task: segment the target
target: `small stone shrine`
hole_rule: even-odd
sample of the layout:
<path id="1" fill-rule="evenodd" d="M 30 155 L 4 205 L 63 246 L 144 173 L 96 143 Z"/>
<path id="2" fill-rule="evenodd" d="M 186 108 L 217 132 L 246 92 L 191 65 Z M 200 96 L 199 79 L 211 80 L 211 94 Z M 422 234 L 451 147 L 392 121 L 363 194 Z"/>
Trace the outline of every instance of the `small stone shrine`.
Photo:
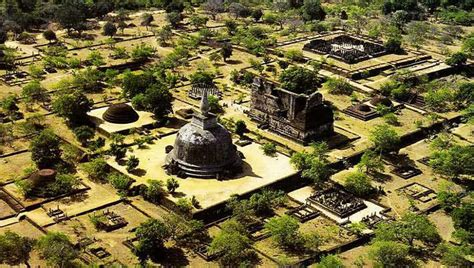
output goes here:
<path id="1" fill-rule="evenodd" d="M 187 176 L 201 178 L 216 178 L 227 177 L 240 172 L 242 162 L 241 157 L 235 146 L 232 142 L 231 134 L 221 125 L 217 121 L 217 117 L 213 114 L 209 112 L 208 94 L 207 90 L 203 90 L 203 95 L 201 99 L 201 112 L 193 114 L 193 120 L 181 128 L 178 133 L 172 150 L 168 153 L 165 166 L 168 173 L 183 177 Z"/>
<path id="2" fill-rule="evenodd" d="M 267 125 L 270 130 L 296 141 L 305 144 L 322 137 L 328 136 L 333 133 L 333 112 L 331 108 L 323 102 L 323 98 L 321 94 L 317 92 L 310 94 L 298 94 L 284 89 L 278 88 L 272 83 L 265 81 L 261 78 L 256 78 L 252 86 L 251 97 L 251 108 L 249 112 L 249 117 L 262 125 Z"/>
<path id="3" fill-rule="evenodd" d="M 323 208 L 327 210 L 341 218 L 345 218 L 361 210 L 366 208 L 367 206 L 362 200 L 345 191 L 334 188 L 330 188 L 325 190 L 317 191 L 307 199 L 307 201 Z"/>

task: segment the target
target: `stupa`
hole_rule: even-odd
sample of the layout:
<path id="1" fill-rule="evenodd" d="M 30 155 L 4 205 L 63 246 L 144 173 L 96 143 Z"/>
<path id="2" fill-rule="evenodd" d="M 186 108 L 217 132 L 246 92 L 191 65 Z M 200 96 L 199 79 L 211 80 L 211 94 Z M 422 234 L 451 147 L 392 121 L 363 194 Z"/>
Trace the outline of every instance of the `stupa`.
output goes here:
<path id="1" fill-rule="evenodd" d="M 129 105 L 125 103 L 121 103 L 117 104 L 113 104 L 107 109 L 103 115 L 103 119 L 108 122 L 118 124 L 126 124 L 136 122 L 139 118 L 139 116 L 137 112 Z"/>
<path id="2" fill-rule="evenodd" d="M 211 178 L 216 178 L 229 177 L 241 170 L 242 161 L 239 153 L 236 147 L 232 142 L 231 134 L 222 125 L 218 123 L 216 115 L 210 112 L 207 90 L 203 90 L 203 95 L 201 99 L 200 112 L 194 113 L 191 122 L 182 127 L 178 133 L 172 150 L 168 153 L 165 167 L 169 173 L 182 177 Z"/>

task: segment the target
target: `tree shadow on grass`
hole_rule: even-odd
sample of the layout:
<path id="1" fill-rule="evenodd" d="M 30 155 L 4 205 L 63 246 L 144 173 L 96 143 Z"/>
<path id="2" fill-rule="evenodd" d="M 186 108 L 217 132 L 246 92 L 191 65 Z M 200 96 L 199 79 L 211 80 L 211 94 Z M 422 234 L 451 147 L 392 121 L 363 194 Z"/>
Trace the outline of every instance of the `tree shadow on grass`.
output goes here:
<path id="1" fill-rule="evenodd" d="M 240 64 L 243 62 L 240 60 L 227 60 L 226 63 L 228 64 L 235 65 Z"/>
<path id="2" fill-rule="evenodd" d="M 130 172 L 132 174 L 136 176 L 141 177 L 145 176 L 147 172 L 146 171 L 146 170 L 139 168 L 137 169 L 136 169 Z"/>
<path id="3" fill-rule="evenodd" d="M 151 260 L 155 263 L 162 265 L 165 267 L 180 267 L 189 266 L 189 261 L 186 256 L 184 252 L 181 248 L 174 247 L 172 248 L 167 248 L 162 250 L 161 254 L 156 254 Z"/>
<path id="4" fill-rule="evenodd" d="M 371 177 L 372 177 L 374 181 L 381 182 L 387 182 L 392 180 L 392 176 L 389 175 L 384 173 L 378 172 L 372 172 Z"/>

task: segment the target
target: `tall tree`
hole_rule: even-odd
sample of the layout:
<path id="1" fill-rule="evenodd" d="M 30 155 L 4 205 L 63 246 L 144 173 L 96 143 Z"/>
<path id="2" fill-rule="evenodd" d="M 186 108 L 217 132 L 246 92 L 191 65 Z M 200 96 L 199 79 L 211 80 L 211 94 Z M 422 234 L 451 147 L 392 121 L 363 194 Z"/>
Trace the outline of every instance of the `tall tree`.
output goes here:
<path id="1" fill-rule="evenodd" d="M 53 101 L 52 105 L 53 109 L 58 115 L 67 119 L 70 123 L 75 124 L 79 124 L 87 121 L 87 112 L 91 110 L 92 105 L 91 101 L 82 93 L 76 91 L 76 92 L 69 94 L 63 94 L 58 97 Z"/>
<path id="2" fill-rule="evenodd" d="M 40 256 L 46 260 L 50 266 L 66 267 L 70 267 L 71 263 L 74 259 L 78 257 L 78 253 L 74 246 L 71 242 L 68 236 L 62 233 L 58 232 L 48 232 L 45 236 L 41 237 L 38 241 L 37 246 L 40 252 Z"/>
<path id="3" fill-rule="evenodd" d="M 306 21 L 320 20 L 324 20 L 326 16 L 326 12 L 324 10 L 321 5 L 320 0 L 304 0 L 304 2 L 301 11 L 302 9 L 302 18 Z"/>
<path id="4" fill-rule="evenodd" d="M 117 27 L 111 22 L 107 22 L 103 27 L 103 34 L 110 37 L 111 38 L 115 35 L 117 31 Z"/>
<path id="5" fill-rule="evenodd" d="M 400 138 L 396 131 L 391 127 L 387 125 L 377 125 L 371 132 L 370 139 L 373 143 L 376 149 L 377 150 L 383 152 L 388 152 L 397 150 L 400 142 Z"/>
<path id="6" fill-rule="evenodd" d="M 70 34 L 71 30 L 82 31 L 84 28 L 84 24 L 87 18 L 86 14 L 88 14 L 88 9 L 83 0 L 64 0 L 61 5 L 56 15 L 56 18 L 63 28 L 65 28 Z"/>
<path id="7" fill-rule="evenodd" d="M 0 235 L 0 264 L 4 264 L 12 266 L 16 266 L 24 263 L 28 267 L 30 267 L 29 262 L 30 256 L 30 252 L 32 251 L 35 241 L 32 239 L 25 237 L 23 237 L 11 231 L 7 230 L 4 234 Z"/>
<path id="8" fill-rule="evenodd" d="M 31 141 L 30 147 L 32 155 L 32 159 L 40 169 L 45 168 L 51 168 L 60 161 L 61 152 L 60 147 L 60 142 L 58 137 L 54 134 L 52 130 L 47 129 L 43 131 Z"/>
<path id="9" fill-rule="evenodd" d="M 159 220 L 155 219 L 150 219 L 138 226 L 135 232 L 136 236 L 138 240 L 138 244 L 136 247 L 136 254 L 142 263 L 151 257 L 156 255 L 156 253 L 164 249 L 166 240 L 167 242 L 171 237 L 171 233 L 169 229 L 166 224 Z"/>

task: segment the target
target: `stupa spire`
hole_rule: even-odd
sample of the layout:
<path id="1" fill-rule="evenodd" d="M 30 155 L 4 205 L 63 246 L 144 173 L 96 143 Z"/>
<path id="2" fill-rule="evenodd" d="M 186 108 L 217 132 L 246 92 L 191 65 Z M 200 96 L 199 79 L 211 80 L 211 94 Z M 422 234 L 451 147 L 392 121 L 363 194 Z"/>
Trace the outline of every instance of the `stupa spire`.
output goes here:
<path id="1" fill-rule="evenodd" d="M 208 92 L 207 88 L 203 88 L 202 93 L 201 103 L 200 106 L 201 112 L 203 116 L 208 116 L 210 110 L 208 98 Z"/>

